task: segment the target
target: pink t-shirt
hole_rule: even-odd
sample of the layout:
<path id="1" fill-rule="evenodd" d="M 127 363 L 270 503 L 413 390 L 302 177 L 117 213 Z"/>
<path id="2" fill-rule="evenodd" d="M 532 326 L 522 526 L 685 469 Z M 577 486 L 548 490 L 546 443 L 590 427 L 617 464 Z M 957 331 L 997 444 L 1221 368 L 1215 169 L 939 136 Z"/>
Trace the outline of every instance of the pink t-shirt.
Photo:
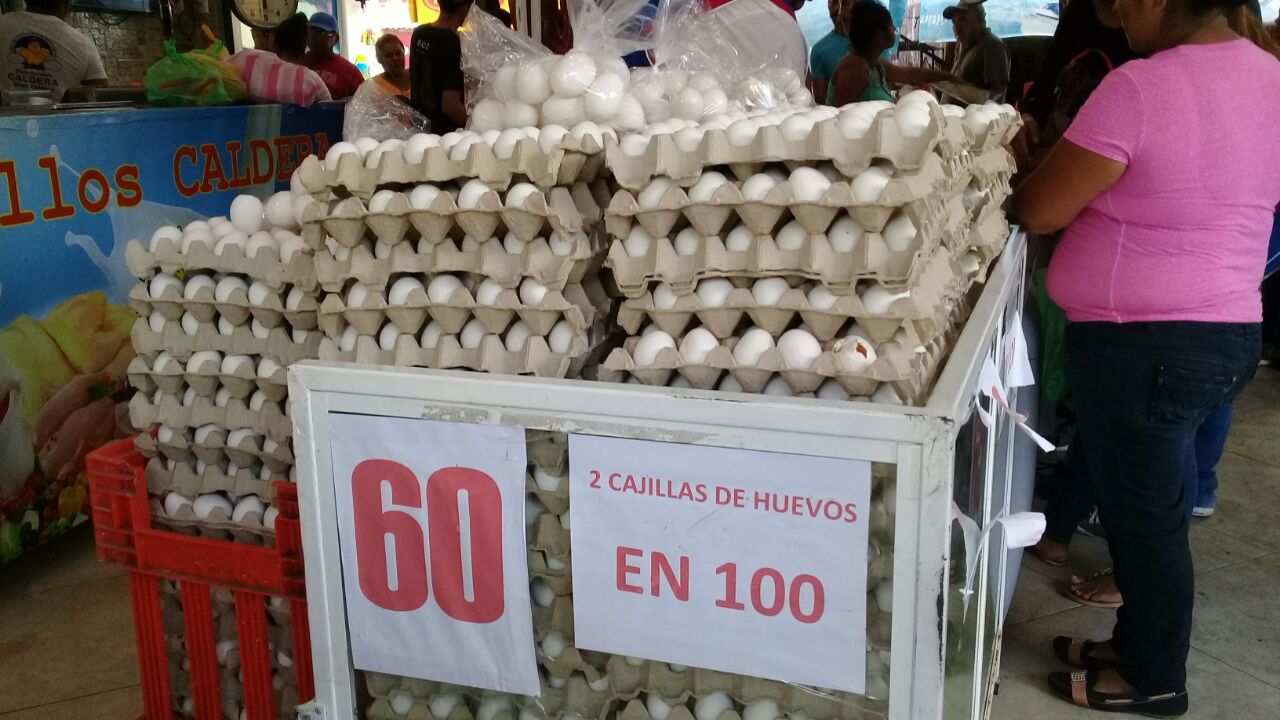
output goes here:
<path id="1" fill-rule="evenodd" d="M 1073 322 L 1187 321 L 1253 324 L 1261 320 L 1260 286 L 1270 231 L 1280 193 L 1280 140 L 1275 131 L 1280 118 L 1280 62 L 1245 39 L 1209 45 L 1183 45 L 1128 64 L 1108 74 L 1080 111 L 1064 137 L 1076 145 L 1128 166 L 1118 183 L 1097 198 L 1071 223 L 1050 262 L 1048 291 Z"/>

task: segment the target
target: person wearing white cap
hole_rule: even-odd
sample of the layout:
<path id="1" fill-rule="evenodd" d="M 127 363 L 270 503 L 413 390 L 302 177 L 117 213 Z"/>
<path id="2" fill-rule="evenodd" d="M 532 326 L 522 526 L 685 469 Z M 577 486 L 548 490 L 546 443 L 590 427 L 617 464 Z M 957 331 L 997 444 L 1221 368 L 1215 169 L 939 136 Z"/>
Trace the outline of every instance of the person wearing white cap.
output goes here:
<path id="1" fill-rule="evenodd" d="M 1005 44 L 988 29 L 984 5 L 985 0 L 960 0 L 955 4 L 946 8 L 942 14 L 945 19 L 951 21 L 960 50 L 953 72 L 966 82 L 989 92 L 988 101 L 1003 102 L 1010 80 L 1010 56 Z"/>

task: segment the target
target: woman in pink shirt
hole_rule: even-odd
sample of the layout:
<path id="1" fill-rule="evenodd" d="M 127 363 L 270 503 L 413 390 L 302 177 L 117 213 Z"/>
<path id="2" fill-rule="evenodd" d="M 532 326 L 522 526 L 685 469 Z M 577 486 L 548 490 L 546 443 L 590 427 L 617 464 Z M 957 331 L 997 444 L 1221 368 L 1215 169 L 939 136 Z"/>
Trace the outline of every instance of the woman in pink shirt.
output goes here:
<path id="1" fill-rule="evenodd" d="M 1084 707 L 1168 716 L 1187 712 L 1186 667 L 1192 621 L 1194 582 L 1184 501 L 1183 452 L 1202 419 L 1233 401 L 1253 376 L 1260 350 L 1261 281 L 1274 210 L 1280 199 L 1280 143 L 1274 142 L 1274 121 L 1280 114 L 1280 62 L 1230 30 L 1226 16 L 1246 0 L 1118 0 L 1117 8 L 1132 47 L 1150 58 L 1133 61 L 1107 75 L 1040 168 L 1021 185 L 1014 201 L 1016 213 L 1031 232 L 1066 231 L 1049 267 L 1049 291 L 1068 316 L 1068 369 L 1090 473 L 1124 601 L 1109 642 L 1055 639 L 1053 651 L 1080 671 L 1050 674 L 1049 684 L 1056 693 Z"/>

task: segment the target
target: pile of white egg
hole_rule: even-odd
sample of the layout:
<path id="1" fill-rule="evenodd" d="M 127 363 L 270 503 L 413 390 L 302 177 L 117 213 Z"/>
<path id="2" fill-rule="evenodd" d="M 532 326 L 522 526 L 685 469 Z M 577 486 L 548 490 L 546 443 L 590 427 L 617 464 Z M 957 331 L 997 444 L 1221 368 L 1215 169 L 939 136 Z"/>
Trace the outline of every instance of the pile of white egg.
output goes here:
<path id="1" fill-rule="evenodd" d="M 162 503 L 163 512 L 167 518 L 178 520 L 194 518 L 200 521 L 207 521 L 224 518 L 221 522 L 250 529 L 263 529 L 274 532 L 279 512 L 274 506 L 268 506 L 258 495 L 250 494 L 232 498 L 222 492 L 202 493 L 193 499 L 172 491 L 164 495 Z"/>
<path id="2" fill-rule="evenodd" d="M 393 139 L 380 142 L 371 138 L 363 137 L 350 142 L 344 141 L 331 146 L 325 156 L 324 163 L 326 170 L 332 171 L 338 169 L 341 157 L 348 155 L 358 158 L 366 168 L 377 168 L 385 154 L 399 154 L 407 165 L 420 165 L 430 150 L 437 148 L 453 161 L 465 161 L 476 146 L 487 148 L 497 160 L 510 160 L 520 147 L 535 146 L 542 154 L 550 154 L 569 143 L 576 147 L 588 146 L 588 139 L 597 147 L 603 147 L 606 137 L 617 137 L 613 127 L 582 118 L 569 118 L 564 122 L 531 123 L 504 128 L 486 127 L 490 123 L 480 122 L 486 116 L 474 114 L 486 112 L 483 100 L 472 113 L 472 128 L 447 133 L 442 136 L 431 133 L 418 133 L 405 140 Z"/>

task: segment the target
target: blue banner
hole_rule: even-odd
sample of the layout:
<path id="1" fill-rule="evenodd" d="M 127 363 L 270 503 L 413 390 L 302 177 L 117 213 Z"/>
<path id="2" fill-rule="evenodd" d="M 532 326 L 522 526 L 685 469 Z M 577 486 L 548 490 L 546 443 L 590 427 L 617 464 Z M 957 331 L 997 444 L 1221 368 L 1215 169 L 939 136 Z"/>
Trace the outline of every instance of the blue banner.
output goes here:
<path id="1" fill-rule="evenodd" d="M 55 535 L 81 520 L 84 498 L 84 453 L 119 434 L 126 368 L 133 355 L 129 336 L 135 314 L 124 304 L 134 281 L 125 263 L 125 247 L 132 238 L 148 240 L 156 228 L 225 213 L 237 193 L 265 196 L 287 187 L 292 172 L 306 156 L 323 152 L 341 137 L 342 105 L 307 108 L 270 105 L 0 117 L 0 564 L 18 555 L 26 544 Z"/>

